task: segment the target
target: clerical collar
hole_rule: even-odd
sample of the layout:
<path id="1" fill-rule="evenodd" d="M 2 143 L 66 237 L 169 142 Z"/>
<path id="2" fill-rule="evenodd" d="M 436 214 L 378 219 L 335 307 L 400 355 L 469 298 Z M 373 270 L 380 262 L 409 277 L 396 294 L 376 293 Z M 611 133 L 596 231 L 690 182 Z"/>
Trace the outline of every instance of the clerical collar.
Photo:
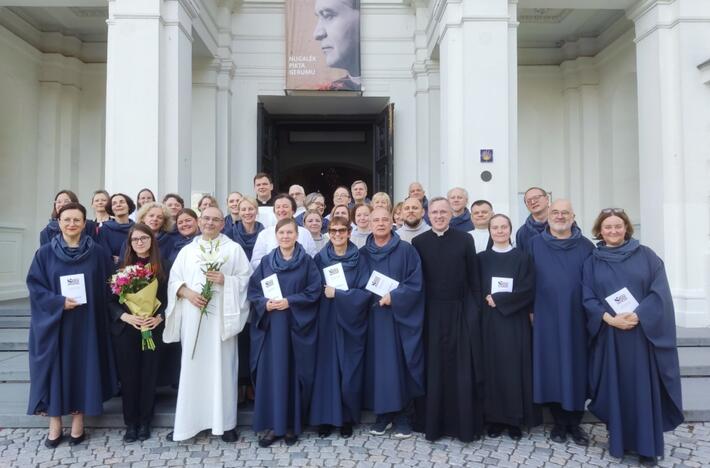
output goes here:
<path id="1" fill-rule="evenodd" d="M 438 231 L 432 227 L 432 231 L 439 237 L 441 237 L 449 230 L 449 226 L 447 226 L 447 228 L 443 231 Z"/>
<path id="2" fill-rule="evenodd" d="M 503 248 L 498 247 L 495 245 L 492 246 L 491 249 L 496 252 L 501 253 L 505 253 L 510 251 L 513 250 L 514 247 L 513 246 L 509 244 L 507 247 Z"/>

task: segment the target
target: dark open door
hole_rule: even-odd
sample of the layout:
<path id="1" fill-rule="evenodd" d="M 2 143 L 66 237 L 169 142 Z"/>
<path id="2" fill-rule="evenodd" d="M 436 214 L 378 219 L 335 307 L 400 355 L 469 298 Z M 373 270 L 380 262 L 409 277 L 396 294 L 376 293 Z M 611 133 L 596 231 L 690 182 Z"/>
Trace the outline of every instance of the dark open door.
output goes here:
<path id="1" fill-rule="evenodd" d="M 278 193 L 279 184 L 278 161 L 277 154 L 278 156 L 278 141 L 276 133 L 276 127 L 273 120 L 265 107 L 263 103 L 258 103 L 257 124 L 257 171 L 267 173 L 273 178 L 274 188 Z"/>
<path id="2" fill-rule="evenodd" d="M 394 115 L 394 103 L 389 103 L 376 119 L 374 124 L 373 139 L 374 148 L 373 153 L 374 157 L 373 170 L 374 187 L 372 193 L 379 192 L 386 192 L 393 198 L 393 145 L 394 137 L 393 133 L 394 129 L 393 121 Z"/>

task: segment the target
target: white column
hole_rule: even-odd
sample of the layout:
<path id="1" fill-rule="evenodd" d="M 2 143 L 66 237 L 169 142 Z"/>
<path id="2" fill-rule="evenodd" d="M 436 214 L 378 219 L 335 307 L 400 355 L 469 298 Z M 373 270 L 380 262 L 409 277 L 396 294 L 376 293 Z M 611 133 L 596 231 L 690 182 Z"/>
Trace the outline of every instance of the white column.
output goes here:
<path id="1" fill-rule="evenodd" d="M 710 285 L 710 245 L 708 241 L 710 226 L 710 170 L 710 88 L 704 82 L 699 66 L 710 57 L 710 2 L 702 0 L 642 0 L 628 10 L 627 14 L 635 22 L 638 94 L 641 241 L 652 248 L 664 259 L 675 303 L 678 326 L 710 326 L 710 304 L 708 300 Z"/>
<path id="2" fill-rule="evenodd" d="M 234 72 L 234 67 L 231 59 L 220 60 L 220 64 L 217 79 L 216 122 L 216 180 L 215 193 L 222 206 L 226 206 L 226 202 L 227 194 L 234 189 L 230 187 L 231 179 L 230 175 L 232 166 L 231 159 L 231 119 L 232 97 L 231 84 Z"/>
<path id="3" fill-rule="evenodd" d="M 109 0 L 107 60 L 106 137 L 106 188 L 110 191 L 120 191 L 133 194 L 143 187 L 150 187 L 160 195 L 169 192 L 178 192 L 185 197 L 190 196 L 192 60 L 192 21 L 199 13 L 194 0 Z"/>
<path id="4" fill-rule="evenodd" d="M 486 1 L 464 0 L 459 3 L 447 2 L 441 19 L 439 48 L 440 62 L 441 108 L 440 124 L 441 138 L 441 191 L 456 185 L 466 187 L 472 197 L 489 199 L 497 212 L 509 212 L 517 189 L 511 184 L 510 169 L 511 159 L 516 157 L 517 151 L 511 151 L 511 139 L 516 140 L 515 131 L 511 136 L 511 128 L 517 128 L 517 113 L 510 110 L 517 106 L 515 93 L 511 93 L 511 88 L 517 85 L 517 56 L 512 45 L 516 46 L 516 0 L 492 0 Z M 480 149 L 494 149 L 494 163 L 480 163 Z M 490 171 L 493 177 L 490 182 L 482 182 L 481 171 Z"/>
<path id="5" fill-rule="evenodd" d="M 216 163 L 217 107 L 217 72 L 219 65 L 217 61 L 209 61 L 205 63 L 195 63 L 193 73 L 192 96 L 192 154 L 191 187 L 193 192 L 215 194 L 217 168 Z"/>

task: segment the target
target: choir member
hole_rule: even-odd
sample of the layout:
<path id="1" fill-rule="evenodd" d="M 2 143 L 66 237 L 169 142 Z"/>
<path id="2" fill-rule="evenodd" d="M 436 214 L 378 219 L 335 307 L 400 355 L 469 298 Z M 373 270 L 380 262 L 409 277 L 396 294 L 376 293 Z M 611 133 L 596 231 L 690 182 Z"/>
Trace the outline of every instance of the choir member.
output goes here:
<path id="1" fill-rule="evenodd" d="M 136 199 L 136 211 L 133 212 L 130 217 L 132 221 L 135 221 L 135 217 L 139 209 L 145 204 L 151 202 L 155 202 L 156 198 L 154 194 L 151 190 L 147 188 L 142 188 L 138 193 Z"/>
<path id="2" fill-rule="evenodd" d="M 296 184 L 294 184 L 289 187 L 288 194 L 296 201 L 297 207 L 295 214 L 298 215 L 306 211 L 306 207 L 304 205 L 306 195 L 305 190 L 303 186 Z"/>
<path id="3" fill-rule="evenodd" d="M 402 210 L 404 202 L 398 202 L 393 209 L 393 230 L 397 230 L 402 227 L 404 221 L 403 216 Z"/>
<path id="4" fill-rule="evenodd" d="M 111 255 L 115 265 L 119 265 L 121 251 L 126 243 L 129 229 L 135 224 L 129 217 L 134 212 L 135 208 L 133 200 L 128 196 L 122 193 L 115 193 L 110 197 L 109 202 L 106 208 L 108 213 L 114 218 L 103 223 L 99 231 L 98 238 L 98 242 L 102 244 Z"/>
<path id="5" fill-rule="evenodd" d="M 372 211 L 371 205 L 359 203 L 352 208 L 352 218 L 355 225 L 351 235 L 351 240 L 358 248 L 362 248 L 365 244 L 367 239 L 371 232 L 370 227 L 370 218 Z"/>
<path id="6" fill-rule="evenodd" d="M 121 386 L 123 416 L 126 429 L 123 439 L 126 443 L 150 439 L 158 371 L 160 349 L 163 345 L 162 338 L 164 311 L 167 304 L 167 278 L 163 269 L 158 245 L 150 228 L 143 224 L 136 224 L 131 227 L 127 235 L 128 245 L 121 263 L 121 268 L 132 265 L 150 266 L 158 283 L 157 299 L 161 304 L 152 317 L 144 318 L 132 314 L 126 305 L 120 305 L 118 295 L 112 295 L 109 305 L 112 338 Z M 155 350 L 142 349 L 142 329 L 151 330 Z"/>
<path id="7" fill-rule="evenodd" d="M 489 222 L 494 213 L 491 203 L 486 200 L 475 200 L 471 206 L 471 220 L 475 229 L 468 231 L 474 239 L 477 253 L 480 253 L 493 246 L 493 242 L 490 236 L 489 229 Z"/>
<path id="8" fill-rule="evenodd" d="M 350 209 L 359 203 L 364 204 L 371 204 L 371 200 L 367 197 L 368 191 L 368 187 L 366 182 L 362 180 L 355 180 L 351 185 L 352 201 L 350 205 Z"/>
<path id="9" fill-rule="evenodd" d="M 540 235 L 532 238 L 527 252 L 534 260 L 536 278 L 533 329 L 533 393 L 535 403 L 543 404 L 550 408 L 555 424 L 549 438 L 556 443 L 564 443 L 568 433 L 577 445 L 588 445 L 589 438 L 579 425 L 583 416 L 587 394 L 587 338 L 581 286 L 583 264 L 593 249 L 593 244 L 583 236 L 573 220 L 575 216 L 571 203 L 566 200 L 557 200 L 550 207 L 549 225 Z M 521 243 L 518 248 L 524 250 Z"/>
<path id="10" fill-rule="evenodd" d="M 110 216 L 107 210 L 107 205 L 109 201 L 109 193 L 105 190 L 101 189 L 95 191 L 92 196 L 91 205 L 94 211 L 94 222 L 100 227 L 104 222 L 109 220 Z"/>
<path id="11" fill-rule="evenodd" d="M 199 212 L 201 213 L 208 207 L 219 207 L 219 203 L 215 197 L 209 194 L 204 194 L 200 199 L 197 206 Z"/>
<path id="12" fill-rule="evenodd" d="M 316 251 L 320 252 L 322 248 L 326 245 L 329 239 L 328 233 L 322 235 L 322 228 L 324 220 L 318 212 L 314 210 L 309 210 L 304 213 L 304 227 L 308 230 L 311 235 L 315 245 Z"/>
<path id="13" fill-rule="evenodd" d="M 174 247 L 176 237 L 173 233 L 174 225 L 174 218 L 169 209 L 166 205 L 155 202 L 149 202 L 144 204 L 138 212 L 136 218 L 136 223 L 142 223 L 148 225 L 151 229 L 158 243 L 165 271 L 169 271 L 171 266 L 170 261 L 170 255 Z M 175 216 L 180 212 L 181 209 L 175 212 Z M 123 252 L 119 255 L 123 258 Z"/>
<path id="14" fill-rule="evenodd" d="M 174 227 L 174 222 L 177 215 L 185 206 L 184 199 L 179 195 L 175 193 L 169 193 L 164 196 L 162 201 L 163 205 L 167 208 L 169 214 L 173 221 L 172 227 Z M 140 222 L 138 219 L 135 221 Z"/>
<path id="15" fill-rule="evenodd" d="M 352 221 L 350 211 L 346 204 L 336 204 L 333 208 L 331 212 L 328 217 L 329 220 L 335 217 L 339 217 L 346 218 L 350 222 L 352 228 Z"/>
<path id="16" fill-rule="evenodd" d="M 330 435 L 333 426 L 339 426 L 341 437 L 351 437 L 353 424 L 359 423 L 362 394 L 365 346 L 367 335 L 367 318 L 370 293 L 365 288 L 369 275 L 368 268 L 358 249 L 349 239 L 352 228 L 348 218 L 333 217 L 329 225 L 330 241 L 314 259 L 320 272 L 324 291 L 320 299 L 318 317 L 318 339 L 315 376 L 310 414 L 310 424 L 319 425 L 319 434 L 322 438 Z M 325 269 L 341 264 L 346 285 L 337 289 L 327 285 Z"/>
<path id="17" fill-rule="evenodd" d="M 304 202 L 306 209 L 294 218 L 299 226 L 305 227 L 304 218 L 307 211 L 316 211 L 320 214 L 322 222 L 320 232 L 324 234 L 327 233 L 328 219 L 322 217 L 325 210 L 325 198 L 320 193 L 314 192 L 306 195 Z"/>
<path id="18" fill-rule="evenodd" d="M 522 437 L 521 425 L 531 428 L 541 423 L 540 411 L 533 403 L 532 383 L 531 326 L 529 315 L 529 308 L 533 301 L 535 288 L 535 273 L 531 258 L 519 248 L 514 248 L 511 243 L 512 223 L 506 215 L 498 214 L 491 218 L 489 223 L 490 237 L 494 245 L 478 255 L 481 272 L 481 289 L 484 297 L 482 315 L 485 396 L 484 405 L 489 437 L 499 437 L 506 428 L 511 439 L 518 440 Z"/>
<path id="19" fill-rule="evenodd" d="M 633 238 L 633 227 L 626 213 L 621 209 L 606 209 L 601 211 L 594 224 L 593 236 L 600 241 L 584 265 L 583 280 L 584 304 L 587 314 L 587 327 L 591 336 L 590 385 L 592 392 L 589 410 L 607 425 L 609 433 L 609 454 L 620 458 L 628 451 L 637 453 L 643 465 L 655 465 L 658 457 L 664 456 L 664 431 L 671 431 L 683 422 L 680 373 L 676 341 L 676 329 L 673 302 L 663 262 L 652 250 Z"/>
<path id="20" fill-rule="evenodd" d="M 429 201 L 429 214 L 431 229 L 415 237 L 411 242 L 421 258 L 426 300 L 425 318 L 426 368 L 426 396 L 417 405 L 417 430 L 424 432 L 427 440 L 436 440 L 444 436 L 454 437 L 464 442 L 479 440 L 483 430 L 483 367 L 481 347 L 480 280 L 474 242 L 469 233 L 451 228 L 449 224 L 453 216 L 452 208 L 446 198 L 436 197 Z M 419 200 L 411 199 L 419 205 Z"/>
<path id="21" fill-rule="evenodd" d="M 230 233 L 233 227 L 239 220 L 239 202 L 245 197 L 241 193 L 237 191 L 233 191 L 228 194 L 227 201 L 228 214 L 225 217 L 225 225 L 222 233 L 226 235 L 231 238 Z"/>
<path id="22" fill-rule="evenodd" d="M 321 277 L 314 261 L 297 240 L 298 234 L 296 221 L 291 216 L 281 219 L 276 226 L 276 236 L 279 246 L 262 258 L 250 280 L 248 296 L 251 306 L 251 366 L 252 380 L 255 385 L 255 402 L 253 418 L 253 429 L 257 432 L 264 431 L 258 442 L 261 447 L 268 447 L 281 437 L 287 445 L 295 444 L 308 414 L 308 407 L 311 397 L 315 366 L 318 301 L 321 291 Z M 277 284 L 281 294 L 273 290 Z"/>
<path id="23" fill-rule="evenodd" d="M 183 350 L 173 432 L 167 438 L 177 441 L 189 439 L 204 430 L 211 429 L 212 434 L 220 435 L 225 442 L 236 442 L 238 368 L 237 335 L 245 325 L 249 311 L 246 295 L 251 268 L 242 248 L 221 233 L 224 221 L 223 214 L 218 207 L 206 207 L 199 219 L 200 235 L 179 252 L 170 273 L 168 289 L 168 305 L 165 312 L 166 322 L 163 336 L 165 343 L 181 341 Z M 207 280 L 213 283 L 212 296 L 208 301 L 201 293 Z M 218 270 L 206 270 L 205 263 L 219 263 Z"/>
<path id="24" fill-rule="evenodd" d="M 424 360 L 423 331 L 425 306 L 421 262 L 415 248 L 399 239 L 396 233 L 392 233 L 392 216 L 386 209 L 378 208 L 373 211 L 371 219 L 372 234 L 360 252 L 369 265 L 370 273 L 377 272 L 380 284 L 384 276 L 399 283 L 395 288 L 380 296 L 373 296 L 370 302 L 365 368 L 364 407 L 373 410 L 376 415 L 376 421 L 369 432 L 374 435 L 384 435 L 394 422 L 394 436 L 400 438 L 411 437 L 410 413 L 413 400 L 424 394 Z"/>
<path id="25" fill-rule="evenodd" d="M 58 220 L 58 213 L 62 207 L 70 203 L 78 203 L 78 199 L 75 193 L 69 190 L 61 190 L 55 195 L 53 207 L 49 223 L 47 225 L 40 233 L 40 246 L 50 242 L 55 237 L 60 234 L 61 229 Z M 85 221 L 84 233 L 95 239 L 96 237 L 96 224 L 90 220 Z"/>
<path id="26" fill-rule="evenodd" d="M 408 188 L 408 198 L 415 198 L 419 200 L 422 205 L 424 212 L 423 218 L 426 223 L 429 224 L 428 211 L 428 206 L 429 202 L 426 196 L 423 186 L 420 182 L 411 182 Z M 395 218 L 395 224 L 397 224 L 397 220 Z"/>
<path id="27" fill-rule="evenodd" d="M 339 205 L 344 205 L 350 209 L 350 204 L 351 200 L 350 193 L 348 188 L 344 186 L 338 186 L 335 190 L 333 194 L 333 204 L 334 208 Z M 326 217 L 330 220 L 333 216 L 332 213 Z M 350 217 L 349 213 L 347 217 Z"/>
<path id="28" fill-rule="evenodd" d="M 55 448 L 63 439 L 61 415 L 73 414 L 69 445 L 80 444 L 85 438 L 83 415 L 101 415 L 103 402 L 115 395 L 117 385 L 109 336 L 107 304 L 109 291 L 107 281 L 114 268 L 110 256 L 104 248 L 85 233 L 86 211 L 82 205 L 71 202 L 57 209 L 56 217 L 60 232 L 37 250 L 27 275 L 27 284 L 30 299 L 31 317 L 28 346 L 30 379 L 28 414 L 49 416 L 49 433 L 44 443 L 48 448 Z M 63 296 L 62 289 L 72 291 L 72 296 Z"/>
<path id="29" fill-rule="evenodd" d="M 397 229 L 397 233 L 400 239 L 411 244 L 414 237 L 430 230 L 430 225 L 425 222 L 423 218 L 425 212 L 420 200 L 413 197 L 409 197 L 403 202 L 402 209 L 402 215 L 403 223 L 399 229 Z"/>
<path id="30" fill-rule="evenodd" d="M 172 265 L 181 249 L 192 242 L 193 239 L 199 234 L 198 217 L 194 210 L 187 208 L 181 210 L 176 217 L 176 230 L 172 232 L 173 239 L 173 243 L 171 251 L 166 257 L 167 265 Z"/>
<path id="31" fill-rule="evenodd" d="M 447 198 L 453 210 L 453 216 L 451 220 L 450 225 L 452 228 L 466 232 L 475 229 L 471 221 L 471 216 L 467 206 L 468 204 L 468 194 L 467 190 L 461 187 L 456 187 L 451 189 L 447 193 Z"/>
<path id="32" fill-rule="evenodd" d="M 515 246 L 526 252 L 529 250 L 529 246 L 531 239 L 541 233 L 546 229 L 547 225 L 549 205 L 549 197 L 546 191 L 538 187 L 531 187 L 524 193 L 524 202 L 530 213 L 525 222 L 517 231 Z"/>
<path id="33" fill-rule="evenodd" d="M 376 192 L 372 197 L 372 201 L 371 206 L 372 204 L 373 209 L 379 207 L 384 208 L 391 212 L 392 210 L 392 203 L 390 198 L 388 194 L 384 192 Z"/>

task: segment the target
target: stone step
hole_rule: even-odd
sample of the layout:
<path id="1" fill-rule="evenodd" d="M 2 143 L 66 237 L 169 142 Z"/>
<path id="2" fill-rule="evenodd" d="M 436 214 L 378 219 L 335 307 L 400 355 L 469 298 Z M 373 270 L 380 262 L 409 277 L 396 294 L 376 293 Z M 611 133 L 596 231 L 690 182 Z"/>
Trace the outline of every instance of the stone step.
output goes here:
<path id="1" fill-rule="evenodd" d="M 30 316 L 30 306 L 28 297 L 23 299 L 21 299 L 6 301 L 0 301 L 0 316 L 11 315 L 21 315 Z"/>
<path id="2" fill-rule="evenodd" d="M 677 327 L 677 343 L 678 347 L 710 347 L 710 327 L 696 328 Z"/>
<path id="3" fill-rule="evenodd" d="M 710 377 L 710 347 L 679 347 L 678 350 L 679 358 L 681 369 L 681 375 L 685 377 Z"/>
<path id="4" fill-rule="evenodd" d="M 4 329 L 0 329 L 0 351 L 27 351 L 28 338 L 29 332 L 29 328 L 6 328 Z"/>
<path id="5" fill-rule="evenodd" d="M 21 328 L 28 329 L 30 325 L 30 315 L 0 315 L 0 329 L 6 329 Z"/>

